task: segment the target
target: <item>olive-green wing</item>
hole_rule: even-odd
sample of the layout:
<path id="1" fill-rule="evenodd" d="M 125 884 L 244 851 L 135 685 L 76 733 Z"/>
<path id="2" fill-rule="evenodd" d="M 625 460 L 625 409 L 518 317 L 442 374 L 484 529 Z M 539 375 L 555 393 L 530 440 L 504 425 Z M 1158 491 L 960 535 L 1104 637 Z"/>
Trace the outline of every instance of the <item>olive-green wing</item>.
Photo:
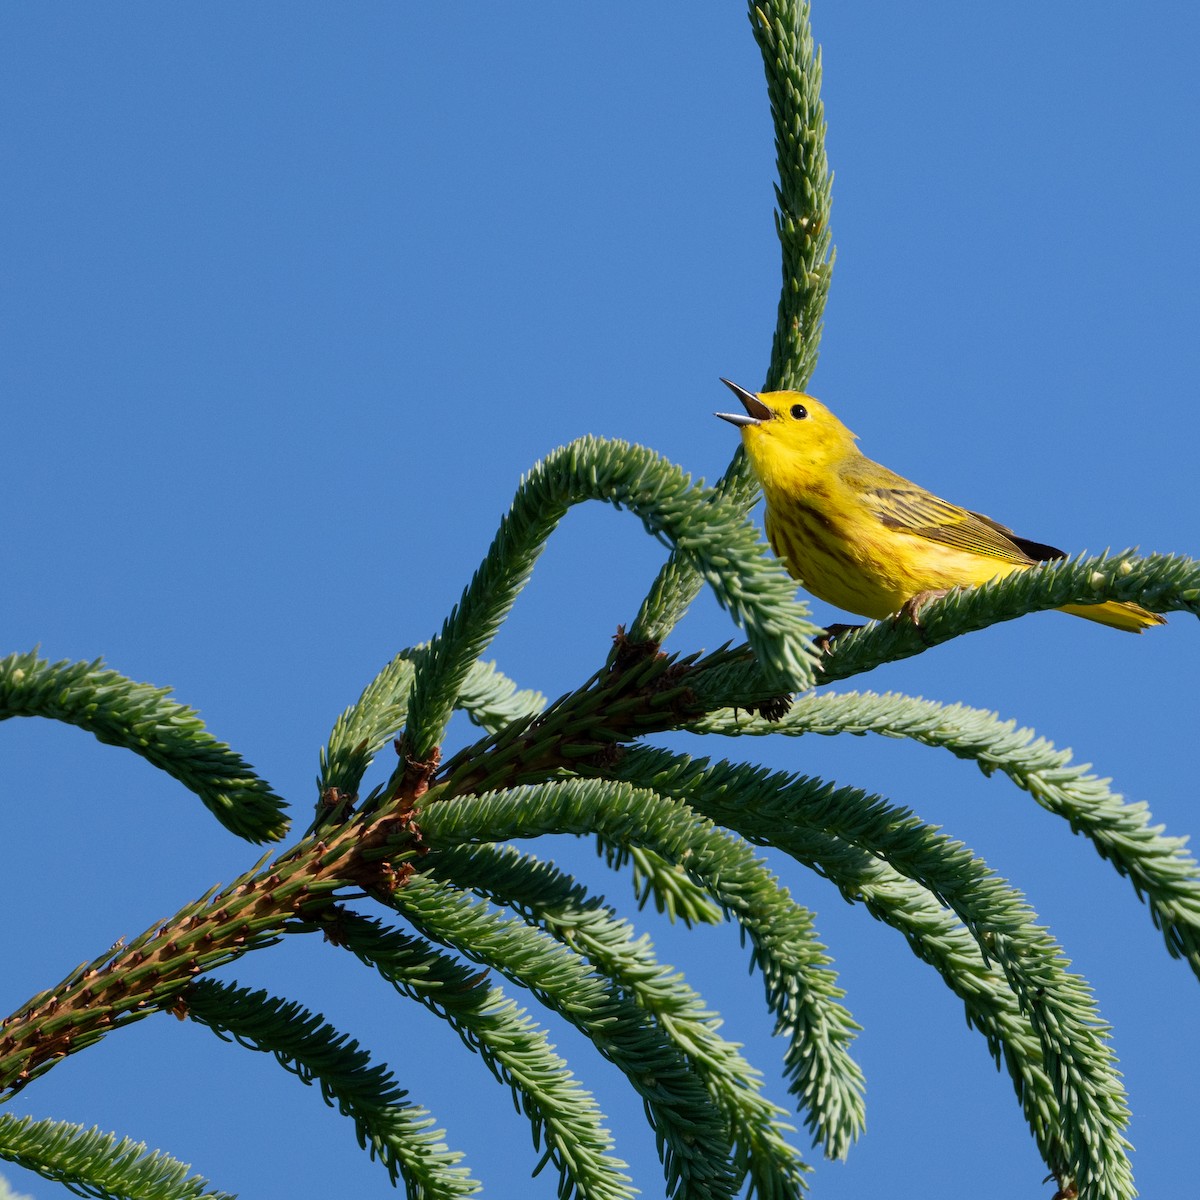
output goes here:
<path id="1" fill-rule="evenodd" d="M 1053 547 L 1021 538 L 1010 529 L 989 518 L 945 501 L 878 464 L 864 459 L 855 472 L 856 478 L 847 480 L 860 494 L 873 514 L 887 527 L 966 551 L 1006 561 L 1024 563 L 1066 557 L 1064 552 Z"/>

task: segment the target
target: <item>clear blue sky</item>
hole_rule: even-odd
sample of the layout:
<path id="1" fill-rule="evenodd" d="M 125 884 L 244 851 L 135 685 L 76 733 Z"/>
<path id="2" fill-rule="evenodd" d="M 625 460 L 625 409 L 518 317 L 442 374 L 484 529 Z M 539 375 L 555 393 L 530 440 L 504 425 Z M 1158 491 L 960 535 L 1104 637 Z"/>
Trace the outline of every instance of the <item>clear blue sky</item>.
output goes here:
<path id="1" fill-rule="evenodd" d="M 571 6 L 22 4 L 0 12 L 5 584 L 0 594 L 5 653 L 39 644 L 51 659 L 104 657 L 124 674 L 172 687 L 307 816 L 320 747 L 335 716 L 396 650 L 431 636 L 478 562 L 522 472 L 552 448 L 585 432 L 640 441 L 710 480 L 725 467 L 736 435 L 710 414 L 729 405 L 719 374 L 758 387 L 766 369 L 780 273 L 772 222 L 773 147 L 760 61 L 740 4 Z M 1193 7 L 818 3 L 838 255 L 814 390 L 860 434 L 865 451 L 942 494 L 1070 551 L 1125 547 L 1199 554 L 1194 483 L 1200 270 L 1196 224 L 1199 12 Z M 1184 1195 L 1194 1188 L 1194 1115 L 1200 1105 L 1200 986 L 1166 951 L 1128 885 L 1023 793 L 937 751 L 888 740 L 810 740 L 701 747 L 878 790 L 948 829 L 1023 890 L 1098 992 L 1131 1093 L 1137 1177 L 1144 1196 Z M 77 730 L 18 720 L 0 726 L 5 843 L 4 1012 L 122 935 L 133 935 L 257 858 L 168 778 Z M 813 906 L 860 1023 L 869 1130 L 846 1164 L 816 1163 L 814 1196 L 1050 1196 L 1009 1086 L 941 983 L 891 934 L 788 861 L 772 860 L 798 899 Z M 224 1188 L 253 1198 L 390 1194 L 385 1175 L 356 1148 L 351 1127 L 271 1062 L 165 1016 L 140 1023 L 58 1067 L 8 1109 L 96 1124 L 171 1151 Z M 994 708 L 1074 751 L 1179 834 L 1200 830 L 1193 771 L 1200 630 L 1185 615 L 1139 639 L 1049 613 L 967 637 L 855 683 Z M 508 1097 L 440 1025 L 315 939 L 254 955 L 223 975 L 297 998 L 373 1048 L 442 1122 L 494 1196 L 553 1197 Z M 558 696 L 595 669 L 617 624 L 629 620 L 664 554 L 629 515 L 588 509 L 565 521 L 493 653 L 519 683 Z M 732 930 L 676 936 L 640 918 L 719 1009 L 780 1098 L 780 1048 Z M 652 1141 L 632 1092 L 576 1037 L 554 1037 L 602 1103 L 644 1193 L 662 1194 Z M 713 648 L 734 632 L 706 596 L 675 635 L 673 649 Z M 628 912 L 628 885 L 568 842 L 560 853 Z M 10 1168 L 12 1185 L 42 1199 L 62 1189 Z"/>

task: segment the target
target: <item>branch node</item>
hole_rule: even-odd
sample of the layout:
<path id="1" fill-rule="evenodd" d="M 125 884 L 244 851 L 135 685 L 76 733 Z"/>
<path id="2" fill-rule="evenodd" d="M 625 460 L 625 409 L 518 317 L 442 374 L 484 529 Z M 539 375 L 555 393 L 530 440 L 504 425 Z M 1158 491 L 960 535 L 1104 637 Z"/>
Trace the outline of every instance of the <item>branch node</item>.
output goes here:
<path id="1" fill-rule="evenodd" d="M 645 660 L 662 656 L 659 641 L 653 639 L 642 641 L 634 641 L 628 637 L 624 624 L 618 626 L 613 639 L 613 647 L 609 663 L 610 673 L 620 673 Z"/>

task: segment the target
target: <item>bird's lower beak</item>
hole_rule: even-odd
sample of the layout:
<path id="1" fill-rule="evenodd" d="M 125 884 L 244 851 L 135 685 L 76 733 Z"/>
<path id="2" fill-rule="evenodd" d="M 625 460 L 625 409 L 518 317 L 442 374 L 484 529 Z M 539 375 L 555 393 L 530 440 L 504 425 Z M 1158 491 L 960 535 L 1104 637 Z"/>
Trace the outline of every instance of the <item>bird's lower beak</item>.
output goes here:
<path id="1" fill-rule="evenodd" d="M 721 381 L 740 399 L 746 410 L 746 414 L 716 412 L 715 415 L 737 426 L 754 426 L 772 418 L 773 413 L 755 394 L 722 377 Z"/>

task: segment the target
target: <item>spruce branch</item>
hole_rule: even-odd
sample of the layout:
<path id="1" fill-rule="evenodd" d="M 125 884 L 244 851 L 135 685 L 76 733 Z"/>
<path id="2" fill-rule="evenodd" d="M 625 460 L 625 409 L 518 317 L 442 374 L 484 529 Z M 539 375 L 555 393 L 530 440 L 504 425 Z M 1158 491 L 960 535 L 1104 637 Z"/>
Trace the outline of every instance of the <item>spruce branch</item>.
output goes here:
<path id="1" fill-rule="evenodd" d="M 724 919 L 719 907 L 712 903 L 703 889 L 695 883 L 681 866 L 669 862 L 654 852 L 639 846 L 623 845 L 598 839 L 597 851 L 612 870 L 621 870 L 628 864 L 632 869 L 632 882 L 638 909 L 643 909 L 648 901 L 653 901 L 656 911 L 665 915 L 673 922 L 678 920 L 688 927 L 700 924 L 716 925 Z"/>
<path id="2" fill-rule="evenodd" d="M 307 838 L 272 861 L 267 857 L 224 888 L 216 888 L 126 944 L 123 940 L 71 973 L 62 983 L 33 997 L 0 1024 L 0 1093 L 16 1091 L 69 1055 L 97 1041 L 114 1029 L 164 1009 L 178 1010 L 190 985 L 199 975 L 277 941 L 282 934 L 307 928 L 298 919 L 310 919 L 339 887 L 391 888 L 419 849 L 407 817 L 395 814 L 380 819 L 360 818 L 336 830 L 326 839 Z M 378 847 L 388 842 L 391 864 L 380 865 Z"/>
<path id="3" fill-rule="evenodd" d="M 832 181 L 824 146 L 826 127 L 821 96 L 821 55 L 814 47 L 808 4 L 794 0 L 751 0 L 749 19 L 763 58 L 774 131 L 779 182 L 776 188 L 776 229 L 782 248 L 782 289 L 768 375 L 764 390 L 804 390 L 814 370 L 833 261 L 829 219 Z"/>
<path id="4" fill-rule="evenodd" d="M 950 990 L 963 1001 L 969 1026 L 979 1029 L 996 1064 L 1005 1066 L 1045 1162 L 1065 1162 L 1065 1147 L 1060 1132 L 1060 1107 L 1042 1066 L 1042 1052 L 1036 1033 L 1000 971 L 985 959 L 976 941 L 959 920 L 925 888 L 900 874 L 877 857 L 832 836 L 808 829 L 797 835 L 785 825 L 769 837 L 765 825 L 756 841 L 769 842 L 832 881 L 849 904 L 863 904 L 873 917 L 901 933 L 916 956 L 936 969 Z M 637 785 L 649 786 L 685 800 L 695 779 L 706 771 L 706 762 L 660 750 L 637 748 L 624 755 L 618 769 L 620 776 Z"/>
<path id="5" fill-rule="evenodd" d="M 558 868 L 507 846 L 470 845 L 435 854 L 428 861 L 429 869 L 438 877 L 517 911 L 532 927 L 543 928 L 559 941 L 582 954 L 606 977 L 618 982 L 686 1053 L 731 1127 L 738 1178 L 751 1177 L 751 1193 L 761 1199 L 793 1197 L 806 1188 L 806 1167 L 784 1136 L 790 1127 L 780 1121 L 783 1111 L 760 1095 L 761 1077 L 741 1056 L 736 1046 L 717 1035 L 719 1020 L 673 968 L 658 963 L 647 937 L 635 938 L 632 927 Z"/>
<path id="6" fill-rule="evenodd" d="M 1134 601 L 1154 612 L 1184 611 L 1200 615 L 1200 562 L 1186 557 L 1161 555 L 1137 556 L 1132 550 L 1119 553 L 1049 561 L 973 588 L 956 589 L 922 607 L 919 631 L 908 621 L 874 622 L 834 639 L 819 669 L 821 683 L 840 680 L 919 653 L 948 639 L 1032 612 L 1058 608 L 1065 604 L 1087 604 L 1113 600 Z"/>
<path id="7" fill-rule="evenodd" d="M 195 710 L 169 699 L 170 689 L 136 682 L 104 666 L 102 661 L 50 663 L 33 651 L 0 658 L 0 720 L 16 717 L 41 717 L 71 724 L 92 733 L 100 742 L 129 749 L 189 788 L 228 830 L 252 842 L 277 841 L 287 829 L 283 802 L 238 754 L 208 733 Z"/>
<path id="8" fill-rule="evenodd" d="M 539 1000 L 585 1034 L 601 1054 L 621 1069 L 645 1103 L 647 1115 L 659 1141 L 668 1196 L 690 1200 L 732 1198 L 737 1188 L 727 1130 L 692 1065 L 616 983 L 592 971 L 578 954 L 518 920 L 500 916 L 486 904 L 424 874 L 416 873 L 393 896 L 395 907 L 423 933 L 531 990 Z"/>
<path id="9" fill-rule="evenodd" d="M 776 1031 L 789 1037 L 785 1065 L 791 1088 L 805 1112 L 806 1124 L 831 1156 L 841 1156 L 862 1127 L 862 1075 L 848 1052 L 856 1025 L 838 1001 L 840 994 L 823 948 L 814 937 L 810 913 L 795 904 L 743 843 L 687 809 L 648 790 L 602 779 L 566 780 L 429 805 L 422 811 L 422 831 L 431 850 L 471 842 L 530 837 L 548 833 L 595 834 L 608 842 L 645 845 L 667 860 L 681 864 L 740 925 L 754 948 L 753 964 L 762 972 L 768 1005 L 777 1018 Z"/>
<path id="10" fill-rule="evenodd" d="M 783 690 L 802 690 L 812 682 L 814 656 L 810 643 L 815 631 L 784 570 L 770 556 L 755 529 L 736 505 L 695 484 L 676 466 L 645 448 L 618 441 L 585 437 L 551 453 L 524 478 L 488 552 L 457 605 L 427 649 L 413 686 L 405 736 L 406 752 L 415 761 L 425 761 L 439 741 L 472 666 L 492 638 L 528 578 L 545 543 L 571 505 L 600 499 L 636 514 L 650 533 L 676 548 L 745 632 L 766 673 Z"/>
<path id="11" fill-rule="evenodd" d="M 1186 838 L 1166 836 L 1155 826 L 1146 803 L 1129 803 L 1109 789 L 1107 781 L 1089 773 L 1089 764 L 1072 764 L 1070 751 L 1060 750 L 1030 730 L 999 718 L 995 713 L 959 704 L 944 704 L 892 693 L 866 693 L 808 695 L 798 700 L 783 719 L 773 722 L 737 714 L 715 714 L 690 727 L 695 732 L 712 732 L 735 736 L 870 733 L 896 738 L 908 738 L 975 762 L 987 776 L 998 770 L 1034 797 L 1042 807 L 1068 821 L 1073 831 L 1084 834 L 1148 904 L 1154 925 L 1162 931 L 1169 954 L 1186 960 L 1200 978 L 1200 867 L 1186 849 Z"/>
<path id="12" fill-rule="evenodd" d="M 652 733 L 681 728 L 729 702 L 725 691 L 708 683 L 713 674 L 724 680 L 727 666 L 755 661 L 748 646 L 732 651 L 723 646 L 709 655 L 678 658 L 632 646 L 618 633 L 613 664 L 601 669 L 579 687 L 537 714 L 521 718 L 454 754 L 443 764 L 434 764 L 427 781 L 431 800 L 549 779 L 565 771 L 578 772 L 588 760 L 604 761 L 619 743 Z M 760 705 L 778 699 L 771 681 L 756 671 L 754 702 Z"/>
<path id="13" fill-rule="evenodd" d="M 353 1040 L 295 1002 L 205 979 L 187 991 L 187 1015 L 223 1038 L 259 1052 L 270 1053 L 289 1072 L 306 1084 L 316 1083 L 325 1102 L 353 1120 L 359 1145 L 384 1166 L 393 1184 L 402 1178 L 408 1200 L 429 1200 L 474 1195 L 480 1188 L 467 1169 L 457 1165 L 463 1155 L 444 1146 L 444 1131 L 432 1128 L 434 1120 L 426 1110 L 408 1101 L 387 1066 L 371 1063 L 370 1056 Z"/>
<path id="14" fill-rule="evenodd" d="M 1061 1183 L 1072 1183 L 1087 1200 L 1126 1200 L 1134 1194 L 1124 1130 L 1129 1116 L 1104 1024 L 1097 1013 L 1087 982 L 1066 970 L 1067 960 L 1020 895 L 960 845 L 929 828 L 908 812 L 856 789 L 838 788 L 818 780 L 729 763 L 708 764 L 667 756 L 651 784 L 753 841 L 772 844 L 821 869 L 820 852 L 830 849 L 829 836 L 877 857 L 930 892 L 955 913 L 975 939 L 985 959 L 996 962 L 1042 1045 L 1040 1066 L 1051 1082 L 1062 1119 L 1063 1159 L 1047 1162 Z M 626 756 L 630 771 L 643 779 L 653 758 L 636 749 Z"/>
<path id="15" fill-rule="evenodd" d="M 106 1200 L 236 1200 L 230 1193 L 211 1190 L 206 1180 L 189 1173 L 190 1167 L 160 1152 L 147 1152 L 145 1144 L 67 1122 L 0 1115 L 0 1157 L 67 1187 L 76 1194 Z"/>
<path id="16" fill-rule="evenodd" d="M 333 944 L 342 946 L 385 978 L 400 994 L 417 1001 L 450 1024 L 468 1049 L 478 1054 L 498 1081 L 510 1087 L 517 1109 L 531 1121 L 534 1150 L 545 1148 L 543 1159 L 552 1162 L 560 1174 L 559 1196 L 564 1200 L 631 1200 L 635 1192 L 623 1170 L 626 1165 L 612 1155 L 612 1140 L 592 1095 L 583 1089 L 562 1058 L 555 1053 L 544 1030 L 483 974 L 427 942 L 345 910 L 325 913 L 320 924 Z"/>
<path id="17" fill-rule="evenodd" d="M 321 752 L 318 785 L 320 806 L 327 809 L 332 798 L 356 799 L 363 776 L 379 751 L 402 729 L 406 715 L 412 682 L 417 666 L 424 661 L 427 647 L 421 646 L 401 650 L 366 687 L 358 700 L 338 717 L 326 746 Z M 464 711 L 473 723 L 494 732 L 511 722 L 535 715 L 545 707 L 546 699 L 540 692 L 521 688 L 498 670 L 494 663 L 477 661 L 470 667 L 454 706 L 456 711 Z"/>
<path id="18" fill-rule="evenodd" d="M 831 181 L 824 146 L 826 124 L 820 95 L 821 64 L 811 31 L 809 5 L 795 0 L 751 0 L 748 16 L 763 58 L 777 157 L 775 229 L 781 245 L 782 284 L 776 326 L 764 390 L 805 389 L 814 370 L 834 257 L 830 233 Z M 632 639 L 662 643 L 697 596 L 703 580 L 678 552 L 673 552 L 653 583 L 630 628 Z M 740 444 L 716 489 L 746 511 L 755 500 L 758 489 Z"/>
<path id="19" fill-rule="evenodd" d="M 318 781 L 318 823 L 323 823 L 321 809 L 336 808 L 340 801 L 356 802 L 362 779 L 378 752 L 402 727 L 407 713 L 409 696 L 417 664 L 423 654 L 423 647 L 403 649 L 367 685 L 356 702 L 341 713 L 335 722 L 326 745 L 321 751 Z"/>
<path id="20" fill-rule="evenodd" d="M 523 689 L 499 670 L 494 662 L 477 662 L 472 666 L 456 704 L 456 709 L 465 713 L 472 723 L 490 732 L 498 731 L 514 721 L 537 715 L 544 710 L 549 701 L 541 692 L 531 689 Z"/>
<path id="21" fill-rule="evenodd" d="M 751 1195 L 793 1198 L 804 1185 L 802 1164 L 785 1140 L 778 1112 L 701 1001 L 617 915 L 557 870 L 495 840 L 551 833 L 594 834 L 613 868 L 631 865 L 637 897 L 689 922 L 726 914 L 740 923 L 789 1046 L 786 1069 L 810 1127 L 830 1155 L 842 1155 L 862 1125 L 862 1080 L 847 1050 L 855 1029 L 810 919 L 742 841 L 780 846 L 901 933 L 961 998 L 994 1057 L 1006 1066 L 1036 1140 L 1064 1195 L 1123 1200 L 1133 1194 L 1122 1130 L 1128 1113 L 1092 996 L 1020 896 L 967 851 L 879 797 L 797 776 L 692 760 L 627 744 L 665 729 L 744 734 L 866 732 L 909 737 L 1003 772 L 1086 835 L 1147 900 L 1170 949 L 1200 974 L 1200 869 L 1182 847 L 1063 752 L 989 713 L 902 697 L 804 697 L 782 721 L 752 716 L 777 694 L 848 676 L 1027 611 L 1114 598 L 1200 614 L 1200 563 L 1122 554 L 1051 564 L 928 605 L 920 628 L 881 623 L 838 639 L 825 659 L 814 657 L 805 606 L 744 517 L 758 490 L 740 449 L 715 488 L 707 490 L 646 449 L 584 438 L 540 462 L 525 480 L 485 559 L 434 641 L 396 656 L 339 720 L 322 755 L 316 836 L 211 892 L 127 945 L 113 946 L 0 1024 L 0 1092 L 15 1090 L 109 1030 L 167 1008 L 276 1058 L 355 1121 L 360 1141 L 414 1197 L 460 1196 L 477 1190 L 426 1115 L 357 1046 L 294 1003 L 196 978 L 288 934 L 319 931 L 454 1027 L 530 1118 L 535 1148 L 559 1170 L 559 1197 L 625 1200 L 632 1192 L 596 1108 L 536 1026 L 482 973 L 435 945 L 344 910 L 342 889 L 389 905 L 431 936 L 525 987 L 584 1031 L 628 1076 L 648 1107 L 673 1196 L 731 1198 L 749 1174 Z M 671 551 L 626 637 L 595 676 L 550 707 L 480 660 L 567 508 L 590 498 L 630 509 Z M 806 387 L 814 369 L 833 260 L 821 73 L 804 0 L 750 0 L 749 19 L 764 62 L 779 170 L 775 216 L 784 276 L 765 388 Z M 95 663 L 49 664 L 30 654 L 0 661 L 0 717 L 39 715 L 75 724 L 143 756 L 190 787 L 229 828 L 252 841 L 283 835 L 282 801 L 188 709 Z M 180 1164 L 91 1130 L 0 1118 L 0 1153 L 93 1196 L 220 1197 Z M 748 647 L 670 660 L 656 652 L 706 581 L 748 636 Z M 441 741 L 452 711 L 464 711 L 487 734 L 440 766 Z M 356 813 L 364 772 L 397 733 L 401 765 Z"/>
<path id="22" fill-rule="evenodd" d="M 905 618 L 871 622 L 838 635 L 827 647 L 818 665 L 818 685 L 835 682 L 923 652 L 953 638 L 1034 612 L 1055 609 L 1067 604 L 1101 603 L 1112 599 L 1136 602 L 1155 612 L 1188 612 L 1200 615 L 1200 562 L 1183 556 L 1140 556 L 1129 552 L 1048 562 L 975 587 L 955 589 L 921 607 L 920 630 Z M 696 683 L 697 699 L 704 708 L 752 708 L 773 690 L 746 646 L 732 647 L 725 663 Z"/>

